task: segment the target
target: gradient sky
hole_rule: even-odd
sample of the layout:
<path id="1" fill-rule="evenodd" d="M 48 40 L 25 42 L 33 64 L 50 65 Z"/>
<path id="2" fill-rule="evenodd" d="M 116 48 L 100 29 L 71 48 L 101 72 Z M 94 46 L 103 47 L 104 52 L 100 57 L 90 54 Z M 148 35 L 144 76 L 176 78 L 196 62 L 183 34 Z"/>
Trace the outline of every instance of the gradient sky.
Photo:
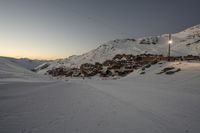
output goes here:
<path id="1" fill-rule="evenodd" d="M 0 0 L 0 56 L 23 57 L 42 59 L 47 59 L 64 58 L 74 54 L 81 54 L 94 48 L 107 41 L 119 38 L 133 38 L 154 35 L 159 35 L 165 33 L 172 33 L 180 31 L 186 28 L 200 23 L 200 7 L 199 9 L 200 0 L 23 0 Z"/>

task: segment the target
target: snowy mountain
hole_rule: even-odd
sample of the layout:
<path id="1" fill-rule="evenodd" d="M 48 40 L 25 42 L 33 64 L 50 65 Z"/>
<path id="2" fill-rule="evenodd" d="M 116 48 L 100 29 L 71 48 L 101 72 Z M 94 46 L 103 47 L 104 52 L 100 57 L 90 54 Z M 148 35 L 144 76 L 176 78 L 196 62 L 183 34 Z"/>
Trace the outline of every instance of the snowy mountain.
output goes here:
<path id="1" fill-rule="evenodd" d="M 35 69 L 39 70 L 39 73 L 44 73 L 48 70 L 52 68 L 56 68 L 61 66 L 72 67 L 79 67 L 81 64 L 86 63 L 92 63 L 99 62 L 101 63 L 106 60 L 111 59 L 116 55 L 119 54 L 131 54 L 135 55 L 147 53 L 152 54 L 158 54 L 167 55 L 168 45 L 168 34 L 165 34 L 160 36 L 146 37 L 135 39 L 119 39 L 111 41 L 108 42 L 101 45 L 97 48 L 86 53 L 81 55 L 75 55 L 68 58 L 59 60 L 55 60 L 55 61 L 43 64 Z M 200 25 L 195 26 L 178 33 L 172 34 L 172 38 L 173 42 L 171 48 L 171 54 L 174 56 L 195 55 L 200 55 Z"/>
<path id="2" fill-rule="evenodd" d="M 17 59 L 5 57 L 0 57 L 0 80 L 5 80 L 9 79 L 22 80 L 34 79 L 38 80 L 42 78 L 44 78 L 44 76 L 39 75 L 27 69 L 27 68 L 31 68 L 30 69 L 35 66 L 39 63 L 39 61 L 35 61 L 37 62 L 27 59 Z M 41 61 L 40 65 L 42 63 Z"/>
<path id="3" fill-rule="evenodd" d="M 21 58 L 19 59 L 7 57 L 1 57 L 0 55 L 0 59 L 2 59 L 15 63 L 20 66 L 25 68 L 29 70 L 31 70 L 36 67 L 46 62 L 49 62 L 46 60 L 33 60 L 26 58 Z"/>

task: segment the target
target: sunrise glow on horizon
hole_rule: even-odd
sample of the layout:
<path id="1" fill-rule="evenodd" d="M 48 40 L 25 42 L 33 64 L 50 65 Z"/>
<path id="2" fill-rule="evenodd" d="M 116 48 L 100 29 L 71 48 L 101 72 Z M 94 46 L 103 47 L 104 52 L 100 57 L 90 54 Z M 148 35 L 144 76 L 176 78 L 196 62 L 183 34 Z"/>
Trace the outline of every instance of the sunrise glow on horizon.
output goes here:
<path id="1" fill-rule="evenodd" d="M 19 44 L 13 43 L 0 43 L 6 45 L 1 45 L 0 57 L 1 56 L 3 56 L 17 58 L 26 58 L 35 59 L 50 60 L 62 58 L 64 58 L 68 57 L 71 53 L 64 49 L 60 49 L 52 47 L 48 48 L 49 47 L 45 48 L 44 46 L 40 45 L 33 45 L 26 43 L 28 44 L 23 43 Z M 58 54 L 57 50 L 61 51 Z"/>

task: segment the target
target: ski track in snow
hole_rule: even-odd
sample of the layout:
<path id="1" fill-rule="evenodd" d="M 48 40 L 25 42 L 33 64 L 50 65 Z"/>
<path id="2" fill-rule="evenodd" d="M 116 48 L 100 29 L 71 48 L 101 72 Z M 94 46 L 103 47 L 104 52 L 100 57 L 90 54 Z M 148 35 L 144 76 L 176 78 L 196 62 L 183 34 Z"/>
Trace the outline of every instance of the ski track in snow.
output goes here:
<path id="1" fill-rule="evenodd" d="M 52 133 L 56 132 L 85 133 L 91 132 L 100 133 L 112 132 L 137 133 L 182 133 L 186 132 L 199 133 L 200 117 L 199 113 L 200 109 L 199 103 L 200 99 L 199 94 L 182 93 L 156 88 L 150 83 L 148 85 L 135 82 L 135 85 L 129 85 L 132 83 L 127 80 L 112 81 L 90 80 L 81 80 L 73 81 L 66 82 L 61 81 L 47 82 L 35 82 L 31 83 L 21 82 L 3 82 L 0 86 L 0 132 L 5 133 L 19 132 L 20 133 Z"/>

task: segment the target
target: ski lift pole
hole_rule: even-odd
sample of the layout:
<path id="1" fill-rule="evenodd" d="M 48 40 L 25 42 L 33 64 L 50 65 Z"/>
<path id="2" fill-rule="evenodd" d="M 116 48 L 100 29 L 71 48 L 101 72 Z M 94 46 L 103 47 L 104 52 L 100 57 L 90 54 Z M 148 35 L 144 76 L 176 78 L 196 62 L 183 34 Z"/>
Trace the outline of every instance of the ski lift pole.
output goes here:
<path id="1" fill-rule="evenodd" d="M 170 60 L 171 52 L 170 54 L 171 50 L 171 45 L 172 43 L 171 34 L 169 34 L 168 45 L 168 61 L 170 61 Z"/>

